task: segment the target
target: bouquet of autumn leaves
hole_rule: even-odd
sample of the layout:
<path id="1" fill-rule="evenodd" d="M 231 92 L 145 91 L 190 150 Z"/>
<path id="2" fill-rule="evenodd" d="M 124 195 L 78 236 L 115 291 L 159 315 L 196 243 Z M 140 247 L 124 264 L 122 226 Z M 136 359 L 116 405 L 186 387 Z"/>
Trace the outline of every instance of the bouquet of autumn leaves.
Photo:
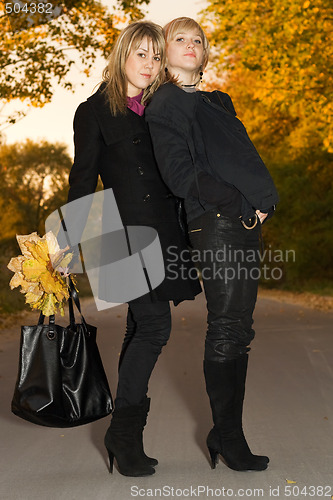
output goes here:
<path id="1" fill-rule="evenodd" d="M 17 239 L 22 255 L 12 258 L 7 267 L 15 273 L 9 284 L 11 289 L 21 286 L 21 293 L 25 294 L 26 302 L 30 305 L 32 309 L 39 309 L 46 317 L 55 314 L 58 308 L 62 316 L 64 313 L 64 303 L 69 297 L 69 292 L 65 276 L 68 272 L 68 266 L 73 257 L 73 253 L 66 253 L 68 247 L 62 250 L 60 249 L 56 238 L 51 231 L 40 238 L 36 232 L 26 235 L 17 235 Z"/>

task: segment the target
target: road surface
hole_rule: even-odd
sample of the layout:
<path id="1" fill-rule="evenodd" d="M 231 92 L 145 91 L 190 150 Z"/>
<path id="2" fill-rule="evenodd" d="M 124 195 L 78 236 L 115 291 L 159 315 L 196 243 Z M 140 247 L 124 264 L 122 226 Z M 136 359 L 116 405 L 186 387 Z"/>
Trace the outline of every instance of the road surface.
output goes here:
<path id="1" fill-rule="evenodd" d="M 0 500 L 129 500 L 133 498 L 255 498 L 330 499 L 333 491 L 333 313 L 322 312 L 265 298 L 259 298 L 255 316 L 256 337 L 250 354 L 247 390 L 245 401 L 245 432 L 252 451 L 270 456 L 269 470 L 261 472 L 238 472 L 230 470 L 220 461 L 215 471 L 210 468 L 205 440 L 211 425 L 209 402 L 205 392 L 202 370 L 202 359 L 206 316 L 204 298 L 201 294 L 195 301 L 186 302 L 173 309 L 173 327 L 172 336 L 157 364 L 150 383 L 151 410 L 144 436 L 146 453 L 159 459 L 155 475 L 143 478 L 123 477 L 116 469 L 112 475 L 108 473 L 103 438 L 110 418 L 80 427 L 69 429 L 44 428 L 25 422 L 10 413 L 10 404 L 17 372 L 20 324 L 0 334 L 0 411 L 1 439 L 0 467 L 1 473 Z M 93 301 L 89 299 L 83 303 L 86 320 L 98 326 L 98 342 L 113 393 L 116 386 L 118 357 L 123 335 L 126 312 L 125 305 L 97 313 Z M 35 324 L 37 315 L 30 314 L 31 322 Z"/>

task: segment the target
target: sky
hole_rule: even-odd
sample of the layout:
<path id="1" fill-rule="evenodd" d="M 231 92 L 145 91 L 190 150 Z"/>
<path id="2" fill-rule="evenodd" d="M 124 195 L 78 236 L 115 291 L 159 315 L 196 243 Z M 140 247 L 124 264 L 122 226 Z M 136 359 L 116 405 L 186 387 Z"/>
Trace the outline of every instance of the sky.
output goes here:
<path id="1" fill-rule="evenodd" d="M 92 94 L 96 85 L 101 81 L 101 75 L 105 65 L 105 61 L 101 57 L 95 66 L 95 70 L 89 78 L 79 73 L 78 69 L 71 70 L 73 81 L 75 81 L 75 89 L 74 93 L 64 89 L 57 87 L 51 103 L 47 104 L 42 108 L 33 108 L 28 112 L 27 116 L 15 124 L 7 128 L 4 132 L 8 144 L 29 138 L 35 141 L 39 139 L 45 139 L 49 141 L 61 142 L 67 144 L 69 154 L 73 157 L 73 119 L 75 111 L 79 104 Z M 151 0 L 149 6 L 144 10 L 148 11 L 145 18 L 163 26 L 166 23 L 176 17 L 184 16 L 196 18 L 198 13 L 206 6 L 206 0 Z M 110 0 L 104 0 L 103 3 L 107 4 L 111 10 L 116 1 Z"/>

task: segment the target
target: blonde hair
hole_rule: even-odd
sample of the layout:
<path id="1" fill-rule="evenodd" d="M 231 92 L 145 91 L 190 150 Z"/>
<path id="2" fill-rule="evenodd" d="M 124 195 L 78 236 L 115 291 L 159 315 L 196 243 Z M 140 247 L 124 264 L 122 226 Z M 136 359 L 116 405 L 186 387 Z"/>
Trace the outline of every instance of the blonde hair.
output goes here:
<path id="1" fill-rule="evenodd" d="M 103 80 L 106 84 L 104 91 L 106 92 L 111 112 L 114 115 L 125 114 L 127 110 L 127 91 L 128 83 L 125 68 L 126 62 L 132 50 L 136 50 L 140 45 L 142 41 L 145 37 L 152 41 L 154 53 L 159 54 L 161 61 L 161 68 L 155 80 L 143 93 L 142 104 L 146 103 L 154 92 L 164 80 L 165 76 L 165 43 L 162 28 L 156 24 L 148 21 L 139 21 L 131 24 L 121 31 L 116 41 L 111 53 L 106 67 L 103 72 Z"/>
<path id="2" fill-rule="evenodd" d="M 171 21 L 164 26 L 163 31 L 166 43 L 166 45 L 172 40 L 177 33 L 181 33 L 190 31 L 197 30 L 202 40 L 203 44 L 203 60 L 201 65 L 200 72 L 204 70 L 208 63 L 210 47 L 209 42 L 203 30 L 199 24 L 194 20 L 190 18 L 186 17 L 180 17 Z M 175 78 L 167 74 L 167 78 L 175 83 Z"/>

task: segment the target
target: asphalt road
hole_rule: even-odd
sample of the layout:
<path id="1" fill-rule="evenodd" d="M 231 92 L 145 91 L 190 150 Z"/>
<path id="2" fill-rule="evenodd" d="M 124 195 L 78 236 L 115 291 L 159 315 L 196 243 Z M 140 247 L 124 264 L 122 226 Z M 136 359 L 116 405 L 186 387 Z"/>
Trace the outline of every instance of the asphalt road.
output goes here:
<path id="1" fill-rule="evenodd" d="M 333 491 L 333 314 L 317 311 L 264 298 L 259 299 L 255 316 L 256 337 L 252 345 L 245 403 L 245 432 L 252 451 L 268 455 L 271 461 L 267 472 L 234 472 L 220 462 L 215 470 L 210 469 L 204 440 L 211 426 L 211 416 L 202 373 L 202 358 L 206 317 L 204 297 L 200 296 L 196 301 L 184 303 L 173 309 L 173 326 L 172 337 L 162 354 L 151 379 L 149 394 L 152 399 L 151 410 L 144 436 L 146 453 L 159 459 L 155 475 L 144 478 L 122 477 L 116 469 L 112 475 L 108 473 L 103 439 L 109 418 L 74 429 L 43 428 L 26 422 L 11 414 L 10 404 L 17 372 L 20 324 L 0 334 L 0 448 L 0 500 L 95 500 L 145 498 L 290 498 L 332 498 Z M 97 313 L 93 301 L 84 302 L 85 318 L 98 326 L 98 341 L 111 388 L 115 393 L 117 365 L 124 328 L 126 309 L 124 305 Z M 38 315 L 29 314 L 29 320 L 35 324 Z"/>

